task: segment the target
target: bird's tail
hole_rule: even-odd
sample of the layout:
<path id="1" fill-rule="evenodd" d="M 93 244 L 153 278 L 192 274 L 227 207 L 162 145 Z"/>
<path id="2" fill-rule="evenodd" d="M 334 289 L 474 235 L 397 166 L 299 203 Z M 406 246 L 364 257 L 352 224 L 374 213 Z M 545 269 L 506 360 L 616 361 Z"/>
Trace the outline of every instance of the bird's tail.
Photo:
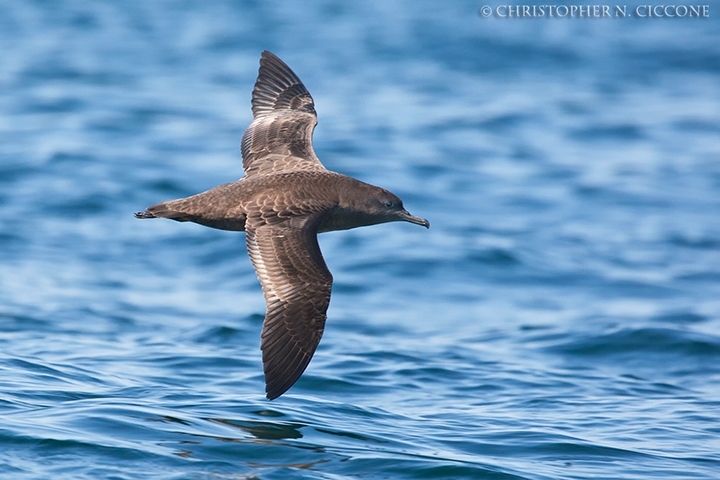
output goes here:
<path id="1" fill-rule="evenodd" d="M 143 212 L 137 212 L 134 214 L 135 218 L 141 218 L 139 219 L 150 218 L 156 218 L 156 215 L 152 214 L 151 212 L 145 211 Z"/>
<path id="2" fill-rule="evenodd" d="M 147 208 L 145 212 L 139 212 L 135 213 L 135 217 L 140 219 L 153 218 L 166 218 L 181 222 L 193 222 L 210 227 L 224 230 L 237 231 L 245 231 L 245 215 L 240 213 L 230 216 L 226 216 L 226 209 L 207 209 L 207 204 L 203 203 L 198 204 L 196 195 L 185 199 L 172 200 L 160 203 Z"/>
<path id="3" fill-rule="evenodd" d="M 167 218 L 179 221 L 191 221 L 195 220 L 195 216 L 186 212 L 180 211 L 172 206 L 180 206 L 178 205 L 173 205 L 179 203 L 183 200 L 162 202 L 147 208 L 147 210 L 143 212 L 138 212 L 134 214 L 136 218 L 144 219 L 147 218 Z"/>

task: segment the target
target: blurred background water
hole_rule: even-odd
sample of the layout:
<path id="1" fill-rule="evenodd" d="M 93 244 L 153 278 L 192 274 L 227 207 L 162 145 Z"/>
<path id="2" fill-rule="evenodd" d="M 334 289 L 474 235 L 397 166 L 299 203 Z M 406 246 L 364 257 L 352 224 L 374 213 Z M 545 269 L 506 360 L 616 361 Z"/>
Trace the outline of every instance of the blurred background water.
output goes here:
<path id="1" fill-rule="evenodd" d="M 480 2 L 317 0 L 294 4 L 188 1 L 143 2 L 37 1 L 0 3 L 0 477 L 17 479 L 412 478 L 572 479 L 720 478 L 720 14 L 712 3 L 709 18 L 482 18 Z M 320 236 L 321 247 L 336 280 L 325 337 L 307 372 L 290 392 L 272 403 L 265 400 L 258 338 L 265 304 L 244 247 L 244 235 L 167 221 L 137 221 L 131 214 L 161 200 L 190 195 L 243 176 L 238 143 L 251 118 L 250 95 L 263 49 L 274 51 L 295 70 L 313 95 L 319 116 L 314 149 L 328 168 L 395 191 L 413 214 L 429 218 L 431 230 L 396 223 Z"/>

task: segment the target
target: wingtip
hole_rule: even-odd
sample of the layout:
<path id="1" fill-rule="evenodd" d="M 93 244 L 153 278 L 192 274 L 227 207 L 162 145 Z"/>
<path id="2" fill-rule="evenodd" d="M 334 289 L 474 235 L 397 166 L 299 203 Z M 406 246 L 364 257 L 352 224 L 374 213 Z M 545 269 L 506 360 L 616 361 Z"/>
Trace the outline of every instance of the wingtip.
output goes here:
<path id="1" fill-rule="evenodd" d="M 270 401 L 274 400 L 285 394 L 298 380 L 305 368 L 302 368 L 300 375 L 287 377 L 275 378 L 268 381 L 266 374 L 266 398 Z"/>
<path id="2" fill-rule="evenodd" d="M 279 110 L 296 110 L 316 116 L 313 100 L 309 93 L 297 75 L 284 61 L 268 50 L 264 50 L 261 54 L 258 76 L 253 89 L 251 104 L 254 117 L 263 116 Z"/>
<path id="3" fill-rule="evenodd" d="M 287 392 L 294 383 L 286 386 L 276 384 L 272 385 L 270 384 L 266 384 L 266 398 L 270 401 L 274 400 L 278 398 Z"/>
<path id="4" fill-rule="evenodd" d="M 268 50 L 264 50 L 261 54 L 260 59 L 260 68 L 272 68 L 273 66 L 282 70 L 290 70 L 293 76 L 297 76 L 292 71 L 287 64 L 276 55 Z"/>
<path id="5" fill-rule="evenodd" d="M 261 53 L 261 61 L 266 58 L 278 58 L 275 54 L 268 50 L 263 50 Z"/>
<path id="6" fill-rule="evenodd" d="M 143 212 L 138 212 L 134 213 L 134 217 L 137 218 L 141 219 L 150 218 L 156 218 L 156 216 L 149 212 L 145 211 Z"/>

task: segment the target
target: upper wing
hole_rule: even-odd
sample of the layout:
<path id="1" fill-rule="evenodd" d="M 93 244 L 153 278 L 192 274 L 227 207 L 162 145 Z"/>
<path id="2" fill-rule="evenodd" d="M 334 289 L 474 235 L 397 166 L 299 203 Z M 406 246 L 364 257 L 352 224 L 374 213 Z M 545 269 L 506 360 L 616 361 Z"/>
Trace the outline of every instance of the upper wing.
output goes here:
<path id="1" fill-rule="evenodd" d="M 301 170 L 325 170 L 312 149 L 312 136 L 317 120 L 312 97 L 297 76 L 285 63 L 272 53 L 264 51 L 261 56 L 259 73 L 252 95 L 252 108 L 254 119 L 243 135 L 241 148 L 246 176 L 284 171 Z"/>
<path id="2" fill-rule="evenodd" d="M 247 249 L 263 289 L 267 308 L 261 338 L 267 398 L 271 400 L 280 396 L 294 384 L 307 367 L 320 341 L 324 328 L 331 293 L 332 277 L 322 257 L 317 240 L 316 229 L 311 227 L 309 219 L 304 227 L 292 226 L 289 221 L 273 225 L 247 226 Z"/>

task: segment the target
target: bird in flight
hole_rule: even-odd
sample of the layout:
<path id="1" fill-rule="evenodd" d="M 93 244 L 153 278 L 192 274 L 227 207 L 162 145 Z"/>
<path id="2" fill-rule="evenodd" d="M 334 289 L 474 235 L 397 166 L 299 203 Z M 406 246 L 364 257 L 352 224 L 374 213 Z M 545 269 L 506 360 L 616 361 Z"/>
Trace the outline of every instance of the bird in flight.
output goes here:
<path id="1" fill-rule="evenodd" d="M 242 136 L 241 148 L 245 177 L 186 198 L 161 202 L 135 214 L 137 218 L 167 218 L 182 222 L 188 221 L 219 229 L 246 232 L 247 250 L 262 287 L 266 303 L 266 311 L 261 334 L 261 344 L 267 399 L 273 400 L 287 391 L 305 371 L 321 339 L 331 294 L 332 278 L 320 251 L 316 234 L 396 221 L 405 221 L 429 228 L 429 221 L 409 214 L 397 196 L 387 190 L 326 169 L 316 156 L 312 146 L 312 135 L 317 122 L 313 99 L 295 73 L 274 54 L 264 50 L 261 56 L 259 74 L 252 93 L 253 120 Z"/>

